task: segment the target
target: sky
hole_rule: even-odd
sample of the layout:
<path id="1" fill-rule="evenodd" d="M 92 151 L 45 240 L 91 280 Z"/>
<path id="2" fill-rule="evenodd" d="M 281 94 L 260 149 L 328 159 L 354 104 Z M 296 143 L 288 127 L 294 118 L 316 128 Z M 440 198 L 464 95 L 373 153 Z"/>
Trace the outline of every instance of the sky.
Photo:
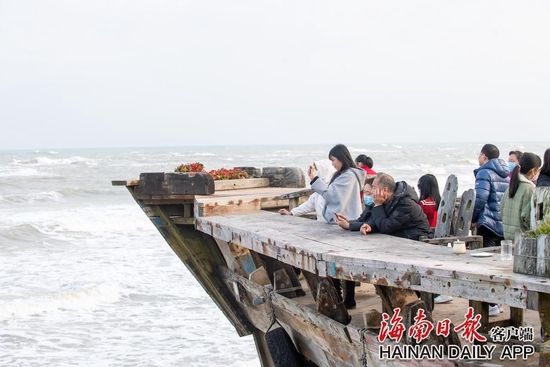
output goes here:
<path id="1" fill-rule="evenodd" d="M 377 142 L 453 142 L 546 141 L 550 115 L 550 1 L 476 1 L 377 1 L 267 0 L 241 1 L 213 0 L 188 1 L 182 0 L 100 0 L 94 1 L 0 0 L 0 150 L 17 149 L 265 144 L 318 144 Z"/>

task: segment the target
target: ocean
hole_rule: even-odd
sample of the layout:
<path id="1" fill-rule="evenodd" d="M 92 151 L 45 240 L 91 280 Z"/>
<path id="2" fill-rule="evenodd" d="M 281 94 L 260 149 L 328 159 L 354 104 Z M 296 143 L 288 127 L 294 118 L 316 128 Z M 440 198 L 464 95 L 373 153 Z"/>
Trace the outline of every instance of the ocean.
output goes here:
<path id="1" fill-rule="evenodd" d="M 138 179 L 141 172 L 171 172 L 181 163 L 202 162 L 207 170 L 240 166 L 295 166 L 305 170 L 315 160 L 326 158 L 332 145 L 264 145 L 260 146 L 214 146 L 0 151 L 0 366 L 191 366 L 260 367 L 251 335 L 241 338 L 176 256 L 124 187 L 113 187 L 110 181 Z M 482 143 L 396 144 L 370 144 L 347 144 L 353 157 L 363 153 L 373 158 L 375 171 L 387 173 L 414 186 L 422 174 L 433 173 L 442 188 L 449 173 L 457 175 L 460 193 L 475 186 L 473 172 Z M 510 150 L 530 151 L 542 156 L 549 143 L 498 143 L 502 158 L 506 160 Z"/>

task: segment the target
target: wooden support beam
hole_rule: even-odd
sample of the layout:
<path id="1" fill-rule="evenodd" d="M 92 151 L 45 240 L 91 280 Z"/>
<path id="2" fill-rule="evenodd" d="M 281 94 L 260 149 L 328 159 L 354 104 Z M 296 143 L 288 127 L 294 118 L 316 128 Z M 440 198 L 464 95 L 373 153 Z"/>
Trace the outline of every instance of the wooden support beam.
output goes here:
<path id="1" fill-rule="evenodd" d="M 550 341 L 548 341 L 543 344 L 542 344 L 540 348 L 539 363 L 539 367 L 550 367 Z"/>
<path id="2" fill-rule="evenodd" d="M 481 301 L 469 300 L 469 306 L 473 308 L 474 315 L 481 315 L 480 321 L 481 325 L 477 330 L 481 333 L 488 334 L 489 332 L 489 304 Z M 474 342 L 476 344 L 482 345 L 487 343 L 485 342 L 481 342 L 476 339 Z"/>
<path id="3" fill-rule="evenodd" d="M 539 315 L 541 324 L 542 332 L 544 341 L 550 341 L 550 294 L 546 293 L 539 293 L 538 304 Z"/>

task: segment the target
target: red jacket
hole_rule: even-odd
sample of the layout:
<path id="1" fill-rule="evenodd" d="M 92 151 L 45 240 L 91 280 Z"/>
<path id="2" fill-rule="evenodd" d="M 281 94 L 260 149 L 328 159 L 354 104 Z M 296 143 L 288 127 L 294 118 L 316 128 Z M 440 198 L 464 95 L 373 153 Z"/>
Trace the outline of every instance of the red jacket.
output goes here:
<path id="1" fill-rule="evenodd" d="M 419 202 L 419 204 L 422 209 L 426 215 L 427 216 L 430 227 L 436 227 L 437 221 L 437 210 L 435 201 L 431 197 L 426 199 Z"/>

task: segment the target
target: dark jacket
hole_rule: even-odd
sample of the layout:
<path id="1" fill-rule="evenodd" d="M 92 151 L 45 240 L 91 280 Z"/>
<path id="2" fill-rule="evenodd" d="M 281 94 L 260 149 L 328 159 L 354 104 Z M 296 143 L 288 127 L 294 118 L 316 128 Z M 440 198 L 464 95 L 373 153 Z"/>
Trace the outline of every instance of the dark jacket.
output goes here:
<path id="1" fill-rule="evenodd" d="M 362 225 L 364 224 L 370 219 L 371 215 L 371 211 L 374 206 L 375 205 L 367 205 L 364 210 L 360 216 L 357 220 L 350 220 L 349 223 L 351 232 L 352 231 L 359 231 Z"/>
<path id="2" fill-rule="evenodd" d="M 485 164 L 474 171 L 476 180 L 475 185 L 476 196 L 472 220 L 476 224 L 476 228 L 484 226 L 496 235 L 503 237 L 503 227 L 501 215 L 500 203 L 503 195 L 509 185 L 509 169 L 506 162 L 501 159 L 495 158 L 490 160 Z"/>
<path id="3" fill-rule="evenodd" d="M 550 176 L 545 174 L 540 174 L 538 179 L 537 180 L 536 187 L 549 187 L 550 185 Z"/>
<path id="4" fill-rule="evenodd" d="M 418 240 L 420 236 L 428 236 L 430 228 L 426 215 L 418 204 L 418 197 L 414 189 L 405 182 L 401 181 L 396 183 L 396 189 L 392 198 L 386 203 L 382 205 L 374 207 L 371 211 L 371 217 L 367 222 L 372 229 L 373 234 L 377 232 L 381 233 L 414 240 Z"/>

